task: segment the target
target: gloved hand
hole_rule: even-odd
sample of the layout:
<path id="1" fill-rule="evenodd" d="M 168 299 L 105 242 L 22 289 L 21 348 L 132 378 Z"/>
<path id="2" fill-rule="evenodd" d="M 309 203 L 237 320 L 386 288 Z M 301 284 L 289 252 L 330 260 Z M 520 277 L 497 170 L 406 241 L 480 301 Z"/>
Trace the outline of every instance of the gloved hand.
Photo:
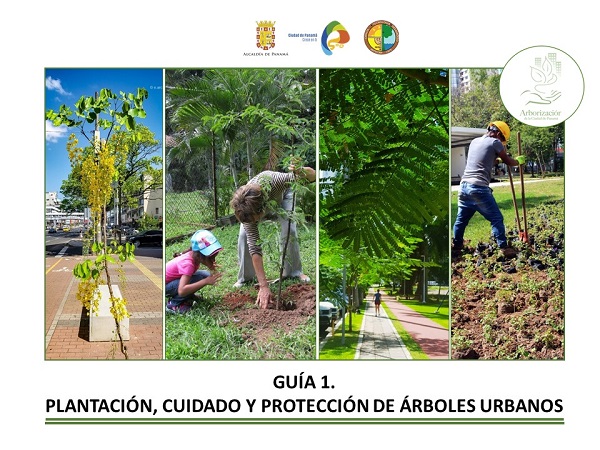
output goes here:
<path id="1" fill-rule="evenodd" d="M 526 157 L 523 155 L 519 155 L 514 158 L 517 162 L 518 160 L 519 165 L 524 165 L 526 162 Z"/>

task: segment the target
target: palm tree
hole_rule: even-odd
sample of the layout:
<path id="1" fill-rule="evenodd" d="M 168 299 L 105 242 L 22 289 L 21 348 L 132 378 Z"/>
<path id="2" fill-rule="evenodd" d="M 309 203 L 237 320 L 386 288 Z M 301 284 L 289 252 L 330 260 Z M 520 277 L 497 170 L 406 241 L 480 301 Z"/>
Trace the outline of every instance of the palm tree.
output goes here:
<path id="1" fill-rule="evenodd" d="M 188 157 L 190 152 L 217 148 L 219 154 L 227 158 L 226 164 L 236 186 L 240 185 L 239 172 L 244 167 L 249 178 L 273 161 L 274 153 L 295 140 L 305 143 L 308 129 L 314 135 L 308 121 L 301 121 L 302 115 L 309 111 L 314 115 L 314 77 L 295 69 L 223 69 L 195 71 L 188 77 L 180 71 L 167 72 L 167 114 L 171 131 L 177 142 L 170 154 L 172 159 Z M 204 137 L 203 141 L 195 140 L 200 136 Z M 314 137 L 311 144 L 314 149 Z"/>
<path id="2" fill-rule="evenodd" d="M 229 213 L 229 199 L 236 188 L 264 169 L 277 169 L 284 155 L 299 151 L 315 158 L 314 141 L 315 117 L 315 71 L 292 69 L 188 69 L 166 71 L 166 130 L 167 134 L 166 177 L 169 192 L 181 192 L 202 191 L 201 195 L 205 202 L 207 194 L 213 198 L 215 218 Z"/>

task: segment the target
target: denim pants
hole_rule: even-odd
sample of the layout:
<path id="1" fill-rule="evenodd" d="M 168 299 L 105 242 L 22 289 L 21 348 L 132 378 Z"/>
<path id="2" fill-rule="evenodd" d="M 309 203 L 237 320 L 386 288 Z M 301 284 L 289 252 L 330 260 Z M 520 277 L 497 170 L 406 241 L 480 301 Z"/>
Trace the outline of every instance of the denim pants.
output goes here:
<path id="1" fill-rule="evenodd" d="M 492 233 L 496 240 L 499 247 L 503 248 L 507 246 L 507 241 L 502 214 L 492 194 L 492 189 L 487 186 L 481 186 L 472 184 L 462 181 L 458 195 L 458 214 L 453 229 L 454 239 L 453 239 L 455 246 L 462 247 L 465 229 L 473 216 L 477 211 L 487 220 L 491 223 Z"/>
<path id="2" fill-rule="evenodd" d="M 289 278 L 298 277 L 303 274 L 300 256 L 299 244 L 297 234 L 296 223 L 290 222 L 289 239 L 284 263 L 283 278 Z M 251 256 L 249 252 L 247 241 L 247 235 L 243 226 L 240 223 L 240 228 L 237 247 L 239 268 L 238 273 L 238 282 L 243 283 L 251 280 L 256 276 Z M 280 237 L 280 251 L 283 251 L 283 247 L 288 237 L 288 224 L 290 221 L 285 217 L 278 217 L 281 232 Z M 290 189 L 285 192 L 280 206 L 287 211 L 291 211 L 293 206 L 293 193 Z"/>
<path id="3" fill-rule="evenodd" d="M 167 297 L 170 297 L 170 302 L 175 306 L 177 306 L 186 300 L 190 300 L 194 298 L 194 293 L 186 297 L 183 297 L 178 294 L 178 288 L 180 283 L 180 279 L 175 279 L 166 284 L 165 289 L 165 293 Z M 194 283 L 206 278 L 210 275 L 210 271 L 198 270 L 193 274 L 189 283 Z"/>

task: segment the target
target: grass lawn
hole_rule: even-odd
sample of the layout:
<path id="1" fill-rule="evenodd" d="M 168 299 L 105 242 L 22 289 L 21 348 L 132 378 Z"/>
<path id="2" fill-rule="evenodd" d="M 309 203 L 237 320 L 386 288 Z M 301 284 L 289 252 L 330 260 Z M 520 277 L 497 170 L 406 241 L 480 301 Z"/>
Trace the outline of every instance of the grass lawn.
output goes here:
<path id="1" fill-rule="evenodd" d="M 205 295 L 210 294 L 221 296 L 232 290 L 232 286 L 237 280 L 238 263 L 237 258 L 237 244 L 239 229 L 239 225 L 224 226 L 211 230 L 224 248 L 218 255 L 216 261 L 223 275 L 221 280 L 216 286 L 207 286 L 200 291 Z M 263 255 L 267 279 L 275 279 L 279 277 L 279 262 L 280 254 L 278 245 L 279 229 L 276 223 L 270 222 L 260 222 L 260 234 L 263 241 Z M 298 225 L 298 237 L 300 241 L 300 250 L 303 268 L 304 272 L 314 281 L 316 276 L 316 233 L 314 224 L 307 224 L 306 227 Z M 190 247 L 190 238 L 196 230 L 192 230 L 185 239 L 167 246 L 165 250 L 165 257 L 166 263 L 172 259 L 174 253 L 184 251 Z"/>
<path id="2" fill-rule="evenodd" d="M 564 199 L 564 178 L 538 179 L 540 178 L 533 179 L 528 175 L 524 175 L 524 181 L 526 209 L 529 209 L 546 202 L 560 200 Z M 518 229 L 517 224 L 515 210 L 512 193 L 510 185 L 504 186 L 492 186 L 493 194 L 504 217 L 504 221 L 507 231 L 511 229 Z M 491 231 L 490 223 L 479 214 L 475 214 L 466 229 L 464 238 L 473 245 L 481 241 L 486 242 L 490 241 Z M 522 202 L 520 176 L 513 176 L 515 194 L 517 201 L 517 205 L 521 215 L 521 225 L 523 229 L 522 210 Z M 457 191 L 452 191 L 452 226 L 457 216 Z M 534 182 L 528 182 L 533 180 L 537 180 Z"/>
<path id="3" fill-rule="evenodd" d="M 352 314 L 352 331 L 350 331 L 350 317 L 348 313 L 345 318 L 345 331 L 342 336 L 342 325 L 339 326 L 332 337 L 328 339 L 319 354 L 319 359 L 326 360 L 353 360 L 357 347 L 364 314 L 364 301 L 359 314 Z"/>
<path id="4" fill-rule="evenodd" d="M 433 295 L 429 294 L 427 303 L 423 304 L 420 299 L 400 299 L 401 303 L 405 305 L 424 316 L 430 319 L 447 330 L 449 326 L 449 313 L 448 296 L 441 296 L 441 307 L 440 304 L 440 300 L 437 295 Z"/>
<path id="5" fill-rule="evenodd" d="M 319 354 L 319 359 L 328 360 L 350 360 L 354 359 L 364 315 L 364 302 L 361 306 L 361 314 L 354 314 L 352 317 L 352 331 L 349 331 L 349 320 L 348 315 L 345 320 L 346 327 L 344 337 L 344 342 L 342 345 L 342 330 L 340 325 L 333 336 L 324 345 Z M 430 295 L 428 303 L 424 304 L 417 300 L 402 300 L 402 303 L 434 321 L 443 327 L 447 329 L 449 324 L 447 296 L 443 296 L 443 301 L 442 305 L 436 313 L 439 305 L 437 297 Z M 381 304 L 392 321 L 392 323 L 411 355 L 412 359 L 419 360 L 424 360 L 429 358 L 406 330 L 402 327 L 401 323 L 388 307 L 385 301 Z"/>
<path id="6" fill-rule="evenodd" d="M 166 314 L 165 325 L 166 359 L 252 360 L 267 359 L 315 359 L 316 319 L 311 317 L 306 324 L 291 333 L 277 333 L 269 341 L 258 346 L 247 338 L 243 330 L 235 326 L 226 308 L 219 308 L 224 295 L 234 290 L 233 285 L 237 279 L 238 264 L 237 259 L 237 239 L 240 225 L 232 225 L 211 230 L 223 247 L 216 260 L 223 275 L 221 281 L 215 285 L 203 288 L 197 293 L 204 298 L 192 311 L 184 315 Z M 314 281 L 316 274 L 316 232 L 314 223 L 306 226 L 298 226 L 298 233 L 303 270 Z M 265 240 L 263 246 L 267 279 L 279 278 L 279 271 L 276 264 L 280 254 L 276 240 L 279 233 L 276 225 L 268 223 L 260 223 L 261 237 Z M 189 237 L 165 247 L 165 261 L 172 260 L 174 252 L 186 250 L 190 245 L 191 231 Z M 252 286 L 245 286 L 238 290 L 252 292 L 255 297 L 256 291 Z M 283 283 L 284 288 L 298 281 L 286 279 Z M 278 290 L 275 284 L 272 290 L 275 296 Z"/>
<path id="7" fill-rule="evenodd" d="M 414 341 L 409 333 L 402 326 L 400 321 L 391 311 L 387 305 L 385 301 L 382 301 L 382 306 L 391 320 L 394 327 L 395 328 L 411 356 L 413 360 L 425 360 L 429 358 L 422 350 L 416 341 Z"/>

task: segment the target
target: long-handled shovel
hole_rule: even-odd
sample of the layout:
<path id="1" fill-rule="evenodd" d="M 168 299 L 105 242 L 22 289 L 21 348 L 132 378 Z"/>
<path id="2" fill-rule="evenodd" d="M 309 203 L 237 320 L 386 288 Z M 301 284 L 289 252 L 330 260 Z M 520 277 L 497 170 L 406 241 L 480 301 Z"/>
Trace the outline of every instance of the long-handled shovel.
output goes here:
<path id="1" fill-rule="evenodd" d="M 523 209 L 523 223 L 524 227 L 522 235 L 520 232 L 521 240 L 529 244 L 529 240 L 527 223 L 526 214 L 525 193 L 523 176 L 524 177 L 522 165 L 519 165 L 520 178 L 521 184 L 522 207 Z M 518 145 L 518 153 L 519 157 L 522 153 L 521 146 L 521 136 L 520 132 L 517 133 Z"/>
<path id="2" fill-rule="evenodd" d="M 518 229 L 520 238 L 521 238 L 522 234 L 521 224 L 520 219 L 520 215 L 517 203 L 516 197 L 513 180 L 512 173 L 512 169 L 509 165 L 508 170 L 508 171 L 511 189 L 512 193 L 513 203 L 514 206 Z"/>

